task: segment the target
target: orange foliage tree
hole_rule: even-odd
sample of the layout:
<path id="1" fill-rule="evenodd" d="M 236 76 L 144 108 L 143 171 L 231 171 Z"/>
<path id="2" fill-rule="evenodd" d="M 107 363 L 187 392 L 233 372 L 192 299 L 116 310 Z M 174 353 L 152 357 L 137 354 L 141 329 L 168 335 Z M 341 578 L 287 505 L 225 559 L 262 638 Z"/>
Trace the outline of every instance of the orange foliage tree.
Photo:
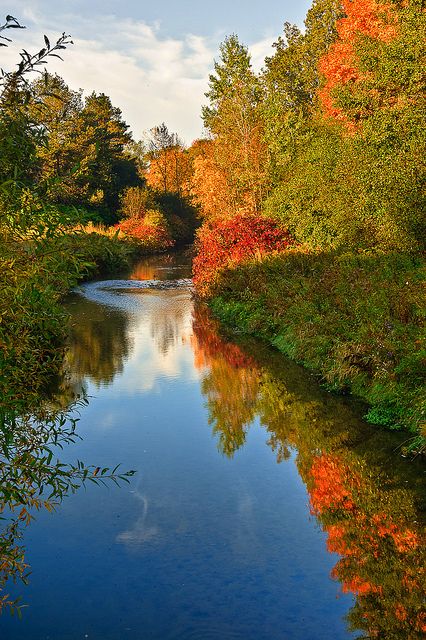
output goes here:
<path id="1" fill-rule="evenodd" d="M 220 48 L 221 56 L 220 62 L 215 62 L 215 74 L 211 74 L 209 80 L 209 90 L 206 94 L 210 104 L 203 107 L 203 119 L 206 128 L 212 136 L 209 161 L 198 163 L 198 177 L 194 185 L 194 192 L 202 184 L 201 171 L 205 168 L 212 190 L 217 184 L 225 196 L 227 210 L 232 213 L 251 212 L 259 212 L 268 188 L 269 181 L 266 158 L 268 151 L 264 136 L 264 121 L 262 113 L 262 89 L 259 79 L 253 71 L 249 54 L 247 48 L 239 43 L 237 36 L 233 35 L 225 39 Z M 201 189 L 200 201 L 204 202 L 205 190 Z"/>
<path id="2" fill-rule="evenodd" d="M 363 38 L 371 39 L 377 44 L 390 42 L 397 34 L 397 24 L 398 20 L 394 5 L 389 2 L 377 2 L 377 0 L 343 0 L 342 3 L 345 15 L 336 22 L 338 37 L 324 56 L 320 59 L 319 68 L 325 79 L 325 84 L 319 92 L 319 97 L 326 114 L 334 118 L 349 123 L 345 111 L 336 99 L 339 88 L 355 85 L 366 77 L 366 72 L 361 69 L 359 57 L 357 53 L 357 46 Z"/>
<path id="3" fill-rule="evenodd" d="M 224 170 L 219 167 L 215 160 L 214 155 L 215 147 L 216 143 L 212 140 L 198 141 L 198 147 L 196 155 L 193 162 L 193 171 L 191 179 L 191 194 L 195 203 L 199 207 L 201 217 L 208 220 L 213 220 L 219 217 L 228 217 L 233 214 L 235 207 L 233 202 Z"/>
<path id="4" fill-rule="evenodd" d="M 192 168 L 190 158 L 186 150 L 179 146 L 163 149 L 155 156 L 151 159 L 149 167 L 145 174 L 147 185 L 157 191 L 177 193 L 180 197 L 186 197 L 190 195 L 190 179 Z"/>
<path id="5" fill-rule="evenodd" d="M 122 220 L 116 227 L 119 231 L 136 240 L 142 245 L 145 250 L 152 251 L 160 251 L 171 247 L 174 243 L 171 237 L 167 221 L 161 212 L 154 210 L 147 210 L 144 214 L 138 217 L 132 217 Z"/>

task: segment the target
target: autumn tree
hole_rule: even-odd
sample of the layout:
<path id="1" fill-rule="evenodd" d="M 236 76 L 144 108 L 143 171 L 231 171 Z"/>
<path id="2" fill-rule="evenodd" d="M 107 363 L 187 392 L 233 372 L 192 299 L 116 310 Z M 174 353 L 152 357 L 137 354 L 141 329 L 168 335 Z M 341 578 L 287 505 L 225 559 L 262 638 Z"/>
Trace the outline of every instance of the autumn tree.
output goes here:
<path id="1" fill-rule="evenodd" d="M 193 169 L 191 177 L 191 194 L 195 204 L 199 206 L 201 218 L 210 221 L 232 215 L 234 210 L 230 192 L 225 171 L 219 166 L 215 160 L 215 141 L 206 139 L 197 141 L 190 149 L 193 154 Z"/>
<path id="2" fill-rule="evenodd" d="M 423 181 L 425 149 L 424 130 L 425 96 L 423 75 L 425 39 L 418 36 L 425 31 L 425 15 L 417 2 L 378 2 L 359 0 L 341 3 L 323 0 L 314 4 L 307 17 L 305 34 L 287 26 L 286 39 L 279 41 L 275 55 L 265 62 L 265 127 L 271 159 L 270 171 L 274 189 L 265 206 L 267 212 L 278 217 L 299 240 L 321 248 L 351 247 L 390 250 L 416 251 L 423 246 L 425 234 Z"/>
<path id="3" fill-rule="evenodd" d="M 163 191 L 163 193 L 176 193 L 180 197 L 188 194 L 185 191 L 185 185 L 188 179 L 188 162 L 186 157 L 184 144 L 176 133 L 170 132 L 165 123 L 151 129 L 148 138 L 148 153 L 149 167 L 146 174 L 148 185 L 155 189 Z"/>
<path id="4" fill-rule="evenodd" d="M 317 91 L 320 85 L 320 74 L 318 68 L 318 61 L 337 36 L 336 21 L 341 14 L 341 0 L 315 0 L 306 17 L 304 33 L 295 25 L 285 22 L 283 33 L 273 45 L 275 50 L 274 55 L 266 58 L 265 65 L 261 78 L 265 93 L 263 110 L 265 123 L 265 136 L 268 144 L 271 180 L 275 184 L 287 180 L 291 160 L 297 155 L 299 145 L 303 146 L 309 134 L 309 130 L 317 102 Z"/>
<path id="5" fill-rule="evenodd" d="M 236 35 L 230 35 L 220 46 L 220 60 L 215 62 L 214 73 L 209 76 L 209 91 L 205 94 L 210 103 L 202 109 L 204 125 L 213 138 L 213 148 L 212 160 L 219 170 L 215 174 L 225 178 L 228 192 L 228 198 L 233 212 L 243 211 L 258 212 L 268 187 L 268 181 L 265 169 L 266 146 L 263 137 L 263 123 L 261 115 L 262 91 L 259 80 L 252 69 L 250 56 L 246 47 L 241 44 Z"/>

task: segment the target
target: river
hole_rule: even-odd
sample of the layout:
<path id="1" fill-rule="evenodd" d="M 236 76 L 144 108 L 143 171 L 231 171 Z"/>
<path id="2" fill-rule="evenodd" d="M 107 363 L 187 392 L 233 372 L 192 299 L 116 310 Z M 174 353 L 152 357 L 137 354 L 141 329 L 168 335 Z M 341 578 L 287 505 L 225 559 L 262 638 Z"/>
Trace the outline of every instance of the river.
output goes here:
<path id="1" fill-rule="evenodd" d="M 424 495 L 424 470 L 419 461 L 406 461 L 398 451 L 404 438 L 372 428 L 362 421 L 363 408 L 352 399 L 336 397 L 321 390 L 315 377 L 258 342 L 224 336 L 204 305 L 194 303 L 191 287 L 189 258 L 182 253 L 142 260 L 127 278 L 85 284 L 65 303 L 72 317 L 69 351 L 56 401 L 66 407 L 74 396 L 87 396 L 87 403 L 80 407 L 78 429 L 82 440 L 64 448 L 60 455 L 65 462 L 81 459 L 102 466 L 120 464 L 137 472 L 128 485 L 101 487 L 90 486 L 65 499 L 55 513 L 40 512 L 25 534 L 26 557 L 32 568 L 28 586 L 10 586 L 26 603 L 22 620 L 3 614 L 0 624 L 3 640 L 146 640 L 342 640 L 352 638 L 421 638 L 426 622 L 422 612 L 423 589 L 420 521 Z"/>

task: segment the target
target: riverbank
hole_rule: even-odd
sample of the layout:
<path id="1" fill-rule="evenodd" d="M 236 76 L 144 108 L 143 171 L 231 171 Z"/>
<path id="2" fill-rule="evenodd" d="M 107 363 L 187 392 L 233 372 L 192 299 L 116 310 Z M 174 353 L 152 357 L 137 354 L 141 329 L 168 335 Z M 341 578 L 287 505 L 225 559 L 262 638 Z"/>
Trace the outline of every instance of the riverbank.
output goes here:
<path id="1" fill-rule="evenodd" d="M 311 253 L 293 250 L 282 254 L 244 263 L 222 271 L 210 302 L 215 315 L 223 322 L 237 331 L 264 339 L 284 354 L 318 374 L 328 390 L 353 394 L 368 403 L 367 422 L 392 429 L 405 429 L 412 433 L 411 446 L 417 449 L 425 446 L 424 350 L 422 343 L 424 324 L 424 262 L 418 257 L 398 255 Z"/>
<path id="2" fill-rule="evenodd" d="M 0 248 L 0 287 L 2 291 L 0 302 L 0 391 L 3 407 L 31 404 L 31 398 L 36 400 L 39 392 L 58 371 L 62 362 L 67 326 L 67 319 L 60 301 L 78 282 L 95 276 L 116 272 L 129 266 L 132 259 L 152 252 L 139 243 L 118 236 L 79 232 L 70 232 L 35 242 L 13 240 L 3 236 Z"/>

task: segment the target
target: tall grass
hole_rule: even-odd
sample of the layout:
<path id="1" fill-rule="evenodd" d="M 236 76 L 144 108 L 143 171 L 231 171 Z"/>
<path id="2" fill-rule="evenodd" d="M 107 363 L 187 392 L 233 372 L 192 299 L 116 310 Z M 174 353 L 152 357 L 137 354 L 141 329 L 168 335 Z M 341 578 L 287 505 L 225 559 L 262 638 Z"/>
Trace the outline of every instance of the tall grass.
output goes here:
<path id="1" fill-rule="evenodd" d="M 351 392 L 366 401 L 370 407 L 366 415 L 368 422 L 393 429 L 407 429 L 416 434 L 424 434 L 426 416 L 424 326 L 425 315 L 424 294 L 425 265 L 421 258 L 398 254 L 393 255 L 309 253 L 294 250 L 275 257 L 266 257 L 263 261 L 251 262 L 223 271 L 211 304 L 217 316 L 241 331 L 265 338 L 283 353 L 319 374 L 328 389 L 343 392 Z"/>

